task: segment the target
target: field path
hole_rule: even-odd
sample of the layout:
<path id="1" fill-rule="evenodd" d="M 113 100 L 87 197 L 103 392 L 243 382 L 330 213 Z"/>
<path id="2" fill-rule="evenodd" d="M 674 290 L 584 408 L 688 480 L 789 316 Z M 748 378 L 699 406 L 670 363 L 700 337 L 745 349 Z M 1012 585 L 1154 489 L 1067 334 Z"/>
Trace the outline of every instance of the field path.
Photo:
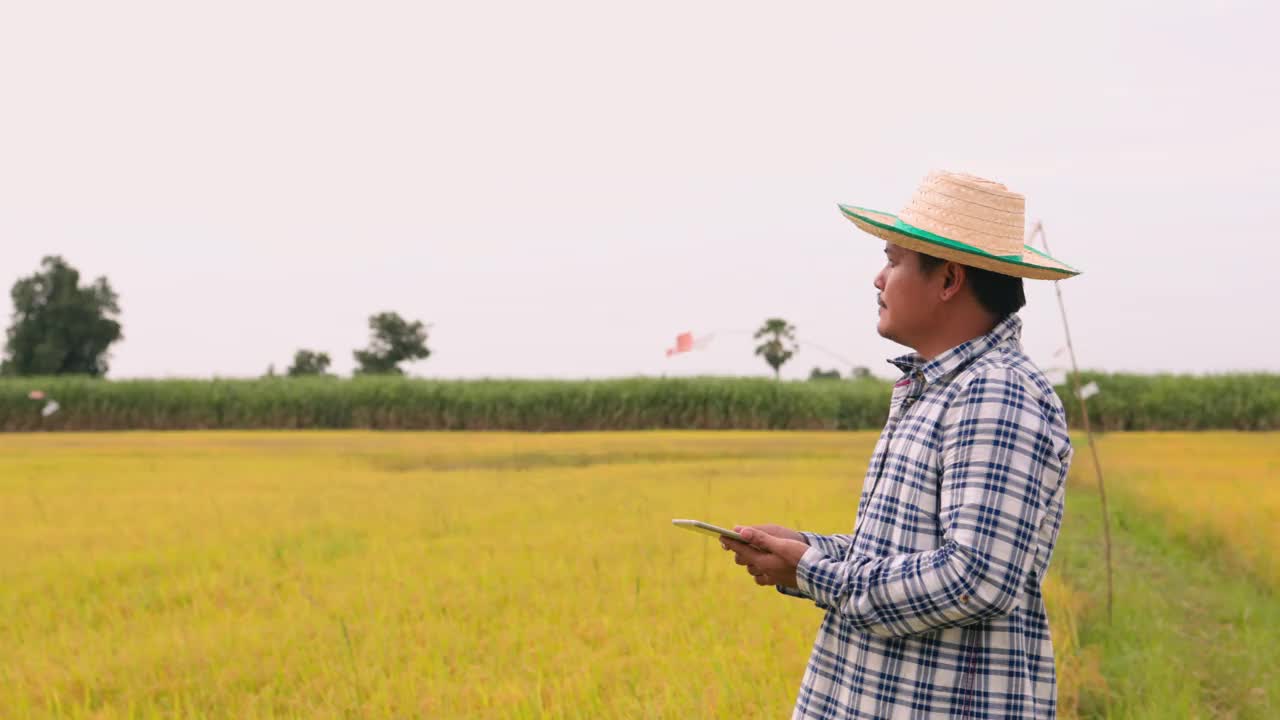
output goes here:
<path id="1" fill-rule="evenodd" d="M 1114 625 L 1107 625 L 1099 505 L 1094 491 L 1085 487 L 1070 492 L 1064 532 L 1053 562 L 1054 570 L 1075 591 L 1087 597 L 1085 615 L 1078 621 L 1083 652 L 1099 660 L 1105 687 L 1094 684 L 1078 688 L 1080 717 L 1269 719 L 1280 716 L 1280 595 L 1270 585 L 1226 562 L 1203 539 L 1189 544 L 1181 531 L 1167 527 L 1167 518 L 1121 494 L 1112 502 L 1116 592 Z"/>

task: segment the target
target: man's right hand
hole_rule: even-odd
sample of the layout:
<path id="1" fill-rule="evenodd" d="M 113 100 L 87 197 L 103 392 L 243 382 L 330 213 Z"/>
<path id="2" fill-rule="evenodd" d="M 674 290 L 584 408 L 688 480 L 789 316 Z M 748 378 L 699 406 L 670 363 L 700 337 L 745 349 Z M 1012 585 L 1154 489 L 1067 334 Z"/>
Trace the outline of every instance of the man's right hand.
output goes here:
<path id="1" fill-rule="evenodd" d="M 808 548 L 807 540 L 797 531 L 771 524 L 745 526 L 739 525 L 734 527 L 735 532 L 743 533 L 749 529 L 754 536 L 747 544 L 724 537 L 719 539 L 723 549 L 734 552 L 736 564 L 745 566 L 758 585 L 778 585 L 797 588 L 796 567 Z"/>

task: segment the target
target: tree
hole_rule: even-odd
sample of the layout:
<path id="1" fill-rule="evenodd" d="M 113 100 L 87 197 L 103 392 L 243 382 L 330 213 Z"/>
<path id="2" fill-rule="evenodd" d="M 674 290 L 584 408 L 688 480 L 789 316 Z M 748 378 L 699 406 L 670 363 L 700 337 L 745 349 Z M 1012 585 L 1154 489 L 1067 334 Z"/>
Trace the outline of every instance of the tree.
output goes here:
<path id="1" fill-rule="evenodd" d="M 305 349 L 300 349 L 296 351 L 292 365 L 288 367 L 286 374 L 290 377 L 324 375 L 331 362 L 329 354 Z"/>
<path id="2" fill-rule="evenodd" d="M 371 342 L 367 349 L 354 351 L 354 356 L 358 364 L 355 374 L 404 374 L 399 363 L 429 357 L 430 351 L 426 346 L 427 336 L 426 329 L 421 321 L 408 322 L 395 312 L 384 312 L 370 317 Z"/>
<path id="3" fill-rule="evenodd" d="M 80 286 L 80 273 L 59 256 L 45 256 L 40 271 L 16 282 L 11 291 L 13 308 L 12 323 L 8 330 L 5 357 L 0 366 L 0 375 L 42 375 L 83 374 L 98 378 L 108 372 L 107 349 L 122 337 L 118 298 L 105 277 L 99 277 L 91 285 Z"/>
<path id="4" fill-rule="evenodd" d="M 835 369 L 829 370 L 825 370 L 815 367 L 811 369 L 809 380 L 840 380 L 841 376 L 839 371 Z"/>
<path id="5" fill-rule="evenodd" d="M 755 349 L 755 354 L 763 356 L 766 361 L 774 371 L 776 379 L 780 379 L 780 367 L 791 358 L 799 347 L 795 343 L 795 334 L 796 328 L 780 318 L 770 318 L 756 331 L 754 338 L 758 340 L 765 337 L 769 338 Z"/>

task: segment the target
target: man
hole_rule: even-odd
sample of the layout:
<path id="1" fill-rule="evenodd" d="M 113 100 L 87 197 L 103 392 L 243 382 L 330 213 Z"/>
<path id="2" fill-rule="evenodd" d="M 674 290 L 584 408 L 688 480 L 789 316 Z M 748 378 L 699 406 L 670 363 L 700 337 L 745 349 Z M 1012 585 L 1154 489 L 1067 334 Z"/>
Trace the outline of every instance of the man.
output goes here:
<path id="1" fill-rule="evenodd" d="M 886 264 L 877 275 L 879 334 L 916 351 L 889 361 L 904 373 L 893 389 L 889 417 L 869 464 L 852 535 L 821 535 L 769 525 L 737 527 L 748 543 L 721 540 L 760 585 L 773 585 L 786 594 L 809 599 L 826 611 L 797 697 L 794 718 L 1050 718 L 1057 712 L 1052 645 L 1040 588 L 1061 526 L 1064 485 L 1073 454 L 1062 405 L 1042 372 L 1022 353 L 1018 311 L 1025 303 L 1021 279 L 1062 279 L 1079 272 L 1023 244 L 1025 200 L 1000 184 L 967 175 L 937 172 L 929 174 L 899 216 L 841 204 L 843 214 L 865 231 L 886 241 Z"/>

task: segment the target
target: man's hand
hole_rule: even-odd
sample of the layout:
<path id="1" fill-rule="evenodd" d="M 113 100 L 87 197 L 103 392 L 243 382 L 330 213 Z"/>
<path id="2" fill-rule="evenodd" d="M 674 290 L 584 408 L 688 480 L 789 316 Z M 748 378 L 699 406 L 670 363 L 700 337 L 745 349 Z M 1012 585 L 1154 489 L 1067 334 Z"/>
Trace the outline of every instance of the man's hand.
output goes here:
<path id="1" fill-rule="evenodd" d="M 779 585 L 796 589 L 796 566 L 809 547 L 798 532 L 775 525 L 734 527 L 748 542 L 744 543 L 721 537 L 721 544 L 724 549 L 734 552 L 736 564 L 745 566 L 758 585 Z"/>
<path id="2" fill-rule="evenodd" d="M 762 525 L 740 526 L 735 526 L 734 531 L 741 533 L 746 528 L 750 528 L 761 531 L 769 535 L 779 538 L 793 540 L 801 542 L 806 542 L 804 538 L 799 532 L 782 526 L 771 524 L 760 524 Z"/>

